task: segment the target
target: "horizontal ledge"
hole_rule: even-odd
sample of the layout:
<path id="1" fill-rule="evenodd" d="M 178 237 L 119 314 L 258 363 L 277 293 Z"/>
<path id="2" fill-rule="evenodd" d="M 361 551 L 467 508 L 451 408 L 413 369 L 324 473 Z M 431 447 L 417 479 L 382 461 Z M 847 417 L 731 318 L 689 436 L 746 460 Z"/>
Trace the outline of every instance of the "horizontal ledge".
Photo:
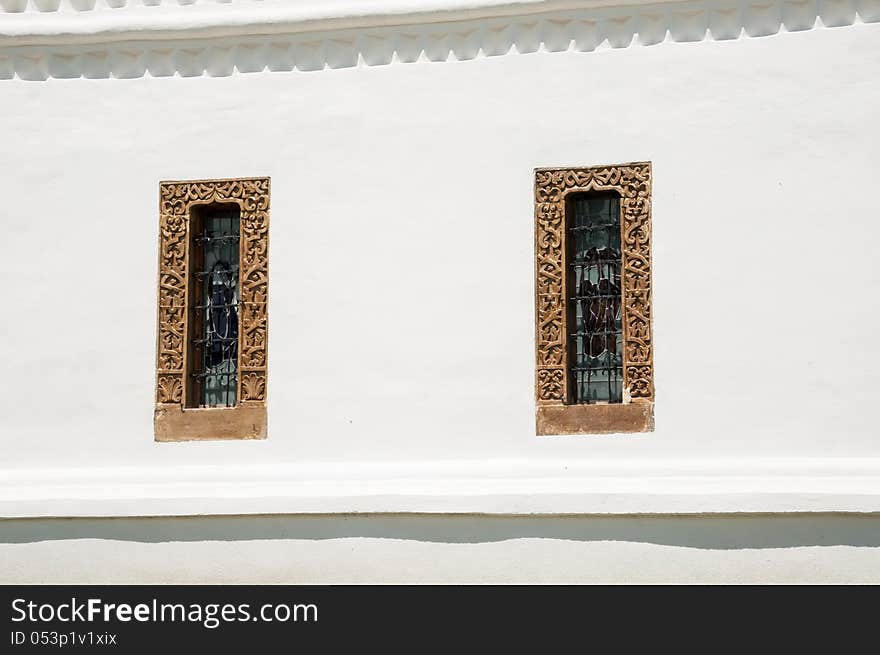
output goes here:
<path id="1" fill-rule="evenodd" d="M 751 37 L 775 34 L 783 23 L 788 31 L 810 30 L 818 16 L 824 26 L 852 25 L 858 15 L 863 22 L 880 21 L 880 0 L 867 0 L 621 0 L 415 0 L 350 4 L 332 3 L 294 4 L 272 0 L 257 2 L 184 6 L 134 7 L 118 10 L 59 13 L 48 12 L 4 13 L 0 22 L 0 47 L 67 46 L 163 41 L 288 36 L 343 32 L 338 38 L 349 39 L 359 31 L 416 30 L 421 26 L 430 31 L 439 23 L 438 33 L 473 30 L 480 21 L 490 21 L 494 31 L 508 24 L 530 25 L 546 20 L 553 39 L 552 49 L 558 47 L 560 24 L 572 20 L 596 21 L 607 18 L 613 22 L 609 39 L 616 43 L 630 27 L 620 24 L 628 16 L 643 16 L 637 30 L 643 43 L 655 43 L 670 14 L 675 14 L 675 23 L 665 27 L 673 33 L 673 40 L 695 41 L 703 39 L 708 28 L 716 39 L 737 38 L 736 25 L 739 14 L 749 14 L 746 30 Z"/>
<path id="2" fill-rule="evenodd" d="M 274 2 L 203 5 L 179 7 L 133 7 L 120 11 L 96 11 L 72 14 L 50 13 L 6 14 L 0 26 L 0 46 L 79 44 L 137 40 L 250 36 L 427 24 L 498 18 L 523 17 L 552 12 L 613 7 L 628 7 L 673 3 L 680 0 L 469 0 L 397 0 L 393 2 L 341 3 L 309 3 L 302 5 Z"/>
<path id="3" fill-rule="evenodd" d="M 596 0 L 0 0 L 0 13 L 52 15 L 58 13 L 68 13 L 72 10 L 78 15 L 88 15 L 110 11 L 117 14 L 122 14 L 143 9 L 154 12 L 158 10 L 194 10 L 220 4 L 226 7 L 244 7 L 252 9 L 262 6 L 283 5 L 290 7 L 304 17 L 318 18 L 352 16 L 393 15 L 413 13 L 440 12 L 468 10 L 523 11 L 533 7 L 550 6 L 554 8 L 580 7 L 586 4 L 595 4 Z"/>
<path id="4" fill-rule="evenodd" d="M 172 20 L 162 29 L 141 25 L 136 31 L 131 28 L 90 31 L 93 21 L 86 19 L 79 34 L 10 34 L 21 27 L 13 15 L 0 20 L 0 80 L 88 79 L 193 76 L 224 77 L 241 73 L 312 71 L 431 62 L 461 61 L 526 53 L 581 53 L 679 42 L 726 41 L 800 32 L 827 27 L 880 23 L 880 0 L 705 0 L 600 6 L 604 0 L 593 0 L 575 11 L 550 11 L 552 2 L 537 2 L 527 5 L 534 13 L 520 11 L 505 18 L 484 19 L 480 11 L 462 13 L 454 24 L 445 13 L 443 24 L 431 24 L 430 15 L 410 14 L 411 26 L 400 19 L 385 27 L 379 22 L 362 24 L 358 30 L 356 22 L 256 22 L 258 14 L 214 8 L 218 22 L 214 27 L 194 20 Z M 153 7 L 147 20 L 179 12 Z M 234 15 L 239 15 L 242 24 L 235 25 Z"/>
<path id="5" fill-rule="evenodd" d="M 721 460 L 595 460 L 588 462 L 506 460 L 502 461 L 416 462 L 361 464 L 286 464 L 255 466 L 183 466 L 163 468 L 134 467 L 4 471 L 0 485 L 0 518 L 386 513 L 535 515 L 843 512 L 880 513 L 880 459 L 756 459 Z"/>

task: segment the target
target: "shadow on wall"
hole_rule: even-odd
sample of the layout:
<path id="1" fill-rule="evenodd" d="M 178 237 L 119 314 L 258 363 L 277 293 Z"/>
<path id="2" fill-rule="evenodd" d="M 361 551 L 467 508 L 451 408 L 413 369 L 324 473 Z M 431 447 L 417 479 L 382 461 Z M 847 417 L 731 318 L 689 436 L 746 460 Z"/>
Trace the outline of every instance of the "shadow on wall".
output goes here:
<path id="1" fill-rule="evenodd" d="M 475 19 L 421 26 L 410 25 L 309 34 L 172 39 L 50 46 L 32 45 L 0 47 L 0 79 L 44 80 L 50 78 L 126 78 L 207 75 L 213 77 L 264 71 L 313 71 L 397 63 L 461 61 L 515 53 L 590 51 L 606 48 L 625 48 L 635 45 L 649 46 L 669 41 L 686 42 L 768 36 L 783 33 L 880 21 L 880 0 L 697 0 L 688 2 L 596 8 L 546 13 L 518 18 Z M 17 12 L 25 0 L 0 0 L 0 7 L 13 3 Z"/>
<path id="2" fill-rule="evenodd" d="M 148 518 L 0 519 L 0 544 L 27 543 L 58 540 L 97 539 L 152 543 L 175 542 L 278 540 L 320 540 L 354 538 L 389 539 L 444 543 L 482 543 L 529 538 L 539 538 L 588 542 L 615 541 L 646 543 L 713 550 L 786 548 L 816 546 L 840 546 L 880 547 L 880 514 L 817 514 L 751 515 L 732 514 L 693 516 L 603 516 L 541 517 L 454 515 L 308 515 Z"/>

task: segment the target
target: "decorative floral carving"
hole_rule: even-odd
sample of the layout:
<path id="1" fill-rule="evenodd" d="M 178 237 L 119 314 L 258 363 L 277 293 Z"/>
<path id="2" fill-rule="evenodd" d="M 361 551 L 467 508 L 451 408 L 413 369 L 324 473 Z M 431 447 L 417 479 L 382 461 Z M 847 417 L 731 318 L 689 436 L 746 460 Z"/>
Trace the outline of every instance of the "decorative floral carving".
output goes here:
<path id="1" fill-rule="evenodd" d="M 562 368 L 553 369 L 549 368 L 539 368 L 538 373 L 538 382 L 539 398 L 551 398 L 564 397 L 565 387 L 565 370 Z"/>
<path id="2" fill-rule="evenodd" d="M 651 163 L 633 163 L 619 166 L 604 166 L 588 168 L 541 170 L 536 172 L 535 201 L 536 231 L 536 330 L 537 400 L 539 404 L 560 404 L 566 401 L 568 344 L 566 339 L 564 242 L 565 238 L 565 203 L 567 195 L 573 192 L 594 191 L 616 191 L 621 195 L 622 229 L 624 356 L 624 384 L 630 398 L 653 399 L 653 357 L 651 335 L 651 252 L 650 248 L 651 180 Z"/>
<path id="3" fill-rule="evenodd" d="M 265 365 L 267 328 L 263 315 L 265 311 L 265 303 L 243 305 L 242 320 L 244 326 L 241 351 L 241 362 L 243 367 L 261 367 Z"/>
<path id="4" fill-rule="evenodd" d="M 157 403 L 180 403 L 182 400 L 182 376 L 174 374 L 162 374 L 157 377 Z"/>
<path id="5" fill-rule="evenodd" d="M 265 373 L 250 372 L 242 376 L 241 386 L 242 398 L 245 401 L 261 401 L 265 400 Z"/>
<path id="6" fill-rule="evenodd" d="M 265 403 L 267 354 L 268 238 L 270 182 L 268 178 L 162 182 L 160 188 L 159 326 L 157 361 L 157 403 L 183 404 L 185 347 L 187 330 L 188 246 L 188 229 L 191 209 L 194 204 L 221 203 L 237 203 L 240 208 L 241 223 L 240 234 L 241 242 L 240 335 L 240 398 L 242 402 Z"/>
<path id="7" fill-rule="evenodd" d="M 630 395 L 634 398 L 652 398 L 652 370 L 650 365 L 630 365 L 629 372 Z"/>

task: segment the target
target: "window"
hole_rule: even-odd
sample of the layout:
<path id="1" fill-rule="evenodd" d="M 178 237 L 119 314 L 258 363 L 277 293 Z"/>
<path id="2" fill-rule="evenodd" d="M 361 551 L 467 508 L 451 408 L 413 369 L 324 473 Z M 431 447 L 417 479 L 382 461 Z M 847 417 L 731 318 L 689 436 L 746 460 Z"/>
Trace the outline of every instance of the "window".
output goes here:
<path id="1" fill-rule="evenodd" d="M 567 323 L 570 328 L 568 365 L 571 403 L 576 404 L 605 402 L 621 404 L 623 373 L 621 303 L 620 201 L 616 193 L 573 194 L 567 203 L 566 214 L 569 218 L 566 229 L 568 261 L 567 276 Z"/>
<path id="2" fill-rule="evenodd" d="M 158 441 L 265 438 L 267 426 L 266 416 L 269 185 L 268 177 L 160 183 L 160 233 L 155 437 Z"/>
<path id="3" fill-rule="evenodd" d="M 653 427 L 653 355 L 651 331 L 651 163 L 632 163 L 612 167 L 536 169 L 535 199 L 536 221 L 536 425 L 538 435 L 651 431 Z"/>
<path id="4" fill-rule="evenodd" d="M 190 352 L 188 378 L 190 389 L 187 395 L 187 407 L 235 407 L 237 396 L 238 350 L 238 311 L 239 231 L 240 213 L 236 204 L 212 204 L 194 207 L 191 215 L 190 262 L 190 285 L 192 297 L 189 331 Z"/>

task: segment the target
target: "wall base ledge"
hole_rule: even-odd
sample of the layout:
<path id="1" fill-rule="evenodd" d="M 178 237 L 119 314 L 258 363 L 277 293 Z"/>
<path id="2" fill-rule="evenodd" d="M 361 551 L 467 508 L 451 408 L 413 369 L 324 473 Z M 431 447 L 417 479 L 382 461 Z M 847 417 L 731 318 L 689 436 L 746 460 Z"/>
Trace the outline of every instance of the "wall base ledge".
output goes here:
<path id="1" fill-rule="evenodd" d="M 880 513 L 880 458 L 852 459 L 743 459 L 713 460 L 651 460 L 531 461 L 527 460 L 418 462 L 351 464 L 312 463 L 251 466 L 181 466 L 153 469 L 142 467 L 43 469 L 6 469 L 0 477 L 0 518 L 396 513 L 534 515 L 849 512 Z"/>

